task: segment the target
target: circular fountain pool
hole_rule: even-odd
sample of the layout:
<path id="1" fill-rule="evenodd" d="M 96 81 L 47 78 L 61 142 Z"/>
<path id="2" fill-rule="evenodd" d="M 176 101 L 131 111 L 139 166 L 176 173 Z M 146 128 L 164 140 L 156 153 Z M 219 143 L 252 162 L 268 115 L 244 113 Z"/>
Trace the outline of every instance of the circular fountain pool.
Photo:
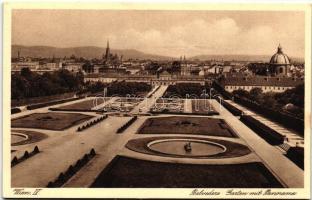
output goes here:
<path id="1" fill-rule="evenodd" d="M 165 139 L 163 140 L 156 140 L 151 142 L 147 144 L 147 147 L 151 150 L 159 153 L 178 156 L 201 156 L 199 157 L 205 156 L 209 156 L 225 152 L 226 151 L 226 147 L 220 144 L 209 141 L 202 140 L 198 139 Z M 185 147 L 188 146 L 189 144 L 189 147 Z"/>
<path id="2" fill-rule="evenodd" d="M 229 141 L 221 139 L 206 138 L 200 137 L 182 137 L 161 136 L 157 137 L 148 137 L 140 138 L 129 140 L 126 146 L 130 150 L 141 153 L 146 154 L 161 156 L 179 158 L 189 158 L 206 159 L 210 158 L 213 159 L 228 158 L 242 156 L 249 154 L 251 152 L 248 147 L 242 144 L 233 141 Z"/>

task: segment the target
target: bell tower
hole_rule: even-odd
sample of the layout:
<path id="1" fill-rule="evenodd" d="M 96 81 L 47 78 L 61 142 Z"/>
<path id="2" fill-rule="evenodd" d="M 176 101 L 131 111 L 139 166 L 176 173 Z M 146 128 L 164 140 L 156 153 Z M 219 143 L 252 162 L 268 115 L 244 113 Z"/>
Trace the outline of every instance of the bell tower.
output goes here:
<path id="1" fill-rule="evenodd" d="M 105 58 L 107 61 L 109 59 L 110 53 L 109 42 L 107 39 L 107 45 L 106 49 Z"/>

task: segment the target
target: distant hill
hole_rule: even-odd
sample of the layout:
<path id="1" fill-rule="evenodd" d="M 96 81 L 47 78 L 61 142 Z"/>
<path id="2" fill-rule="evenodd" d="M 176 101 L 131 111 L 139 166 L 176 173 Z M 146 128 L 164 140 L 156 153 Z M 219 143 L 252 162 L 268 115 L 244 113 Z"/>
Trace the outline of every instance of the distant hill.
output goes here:
<path id="1" fill-rule="evenodd" d="M 26 56 L 33 57 L 53 57 L 53 55 L 56 57 L 69 57 L 74 54 L 77 57 L 82 57 L 90 59 L 91 58 L 101 58 L 105 52 L 105 48 L 93 46 L 74 47 L 68 48 L 60 48 L 48 46 L 32 46 L 12 45 L 12 57 L 17 57 L 18 51 L 21 51 L 21 56 L 28 57 Z M 199 55 L 197 56 L 191 57 L 188 59 L 193 60 L 197 59 L 202 61 L 205 60 L 220 60 L 233 61 L 231 60 L 240 61 L 260 61 L 269 62 L 271 55 Z M 167 56 L 157 55 L 144 53 L 140 51 L 132 49 L 111 49 L 111 53 L 115 54 L 122 55 L 124 59 L 130 59 L 128 58 L 137 59 L 165 60 L 171 60 L 175 58 Z M 291 58 L 293 61 L 302 62 L 305 60 L 302 58 Z"/>
<path id="2" fill-rule="evenodd" d="M 272 55 L 199 55 L 189 58 L 192 60 L 213 60 L 235 61 L 256 61 L 269 62 Z M 304 62 L 304 58 L 290 57 L 291 60 L 298 62 Z"/>
<path id="3" fill-rule="evenodd" d="M 28 57 L 26 56 L 33 57 L 53 57 L 53 56 L 62 58 L 66 56 L 66 57 L 70 57 L 71 55 L 75 55 L 76 57 L 93 58 L 101 58 L 105 52 L 105 48 L 92 46 L 77 47 L 67 48 L 61 48 L 46 46 L 28 46 L 16 45 L 12 45 L 12 57 L 17 57 L 18 52 L 20 50 L 21 56 Z M 169 60 L 174 59 L 170 57 L 151 54 L 147 54 L 133 49 L 125 49 L 121 50 L 115 49 L 111 49 L 111 53 L 114 54 L 123 55 L 123 58 L 126 59 L 132 58 L 133 59 L 141 59 L 162 60 Z"/>

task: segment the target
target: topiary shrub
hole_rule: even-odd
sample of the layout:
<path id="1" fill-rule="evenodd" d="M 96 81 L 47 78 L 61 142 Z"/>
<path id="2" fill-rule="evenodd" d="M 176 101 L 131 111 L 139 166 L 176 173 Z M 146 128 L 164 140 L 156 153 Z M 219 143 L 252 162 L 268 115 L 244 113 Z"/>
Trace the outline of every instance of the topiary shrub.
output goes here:
<path id="1" fill-rule="evenodd" d="M 95 150 L 93 148 L 90 150 L 90 154 L 92 157 L 96 155 Z"/>
<path id="2" fill-rule="evenodd" d="M 34 150 L 32 151 L 36 154 L 37 153 L 39 153 L 39 149 L 38 146 L 35 146 Z"/>
<path id="3" fill-rule="evenodd" d="M 81 168 L 82 164 L 82 161 L 80 159 L 76 162 L 75 167 L 77 168 Z"/>
<path id="4" fill-rule="evenodd" d="M 67 175 L 65 176 L 72 176 L 75 172 L 75 168 L 71 165 L 70 165 L 65 174 Z"/>
<path id="5" fill-rule="evenodd" d="M 85 154 L 82 159 L 82 161 L 85 165 L 89 160 L 89 158 L 87 154 Z"/>
<path id="6" fill-rule="evenodd" d="M 16 156 L 15 155 L 12 161 L 11 162 L 12 167 L 13 166 L 18 163 L 18 160 Z"/>
<path id="7" fill-rule="evenodd" d="M 24 156 L 23 154 L 23 158 L 26 158 L 24 159 L 29 158 L 29 154 L 28 151 L 25 151 Z"/>
<path id="8" fill-rule="evenodd" d="M 50 181 L 47 186 L 49 188 L 50 188 L 54 187 L 54 183 Z"/>
<path id="9" fill-rule="evenodd" d="M 60 173 L 58 177 L 57 181 L 63 182 L 65 179 L 65 175 L 62 173 Z"/>

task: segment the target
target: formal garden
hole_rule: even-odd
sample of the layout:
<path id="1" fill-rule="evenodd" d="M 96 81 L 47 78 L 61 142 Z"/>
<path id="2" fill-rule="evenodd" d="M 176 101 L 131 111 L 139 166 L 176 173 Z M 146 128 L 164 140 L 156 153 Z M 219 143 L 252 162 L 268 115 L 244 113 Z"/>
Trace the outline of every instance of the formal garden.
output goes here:
<path id="1" fill-rule="evenodd" d="M 192 113 L 195 114 L 204 114 L 202 115 L 211 114 L 218 114 L 217 110 L 216 112 L 215 110 L 211 103 L 209 99 L 193 99 L 191 100 L 192 106 Z"/>
<path id="2" fill-rule="evenodd" d="M 91 186 L 91 188 L 195 188 L 276 188 L 283 188 L 281 184 L 262 163 L 255 162 L 240 164 L 214 165 L 203 165 L 160 162 L 158 162 L 143 160 L 121 156 L 116 156 L 108 166 L 100 173 Z"/>
<path id="3" fill-rule="evenodd" d="M 174 85 L 169 85 L 164 95 L 163 94 L 163 98 L 169 98 L 176 97 L 183 98 L 194 99 L 209 98 L 210 91 L 210 87 L 209 86 L 205 86 L 198 83 L 178 83 Z"/>
<path id="4" fill-rule="evenodd" d="M 101 104 L 105 103 L 103 102 L 110 100 L 107 98 L 104 99 L 100 97 L 99 98 L 95 98 L 89 99 L 75 103 L 58 107 L 54 108 L 51 108 L 51 110 L 71 111 L 80 111 L 78 112 L 87 111 L 92 111 L 92 107 L 93 108 L 100 105 Z"/>
<path id="5" fill-rule="evenodd" d="M 28 128 L 43 129 L 59 131 L 79 124 L 92 118 L 93 116 L 75 113 L 63 113 L 49 112 L 47 113 L 36 113 L 28 115 L 15 119 L 14 118 L 11 122 L 11 127 L 14 128 Z"/>
<path id="6" fill-rule="evenodd" d="M 223 119 L 210 118 L 206 117 L 184 117 L 175 116 L 171 117 L 164 117 L 150 118 L 145 121 L 138 131 L 138 134 L 178 134 L 199 135 L 219 136 L 224 137 L 238 137 L 235 133 Z"/>

